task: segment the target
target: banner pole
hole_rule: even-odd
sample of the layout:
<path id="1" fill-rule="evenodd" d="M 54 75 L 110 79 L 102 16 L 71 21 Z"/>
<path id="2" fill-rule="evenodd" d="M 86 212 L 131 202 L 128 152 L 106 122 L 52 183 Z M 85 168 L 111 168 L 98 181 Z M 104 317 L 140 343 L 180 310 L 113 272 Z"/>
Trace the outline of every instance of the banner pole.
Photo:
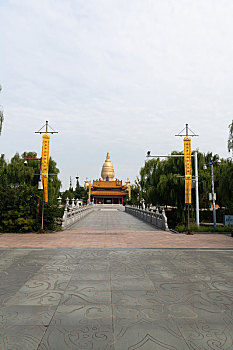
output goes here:
<path id="1" fill-rule="evenodd" d="M 43 194 L 42 209 L 42 215 L 41 228 L 40 232 L 43 233 L 44 233 L 44 186 L 43 189 Z"/>

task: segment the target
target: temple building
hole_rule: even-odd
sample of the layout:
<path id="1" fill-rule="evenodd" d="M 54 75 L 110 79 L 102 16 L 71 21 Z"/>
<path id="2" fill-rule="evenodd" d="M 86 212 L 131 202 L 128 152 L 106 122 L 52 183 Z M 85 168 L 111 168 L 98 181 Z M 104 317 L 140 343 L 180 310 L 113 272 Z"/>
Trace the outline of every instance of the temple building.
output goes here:
<path id="1" fill-rule="evenodd" d="M 131 199 L 130 182 L 127 178 L 126 184 L 122 184 L 122 180 L 114 179 L 115 174 L 113 165 L 110 159 L 109 152 L 108 152 L 104 163 L 102 167 L 101 175 L 102 179 L 96 180 L 93 181 L 93 184 L 89 183 L 87 178 L 85 182 L 85 186 L 89 185 L 89 202 L 93 202 L 95 204 L 122 204 L 125 197 Z"/>

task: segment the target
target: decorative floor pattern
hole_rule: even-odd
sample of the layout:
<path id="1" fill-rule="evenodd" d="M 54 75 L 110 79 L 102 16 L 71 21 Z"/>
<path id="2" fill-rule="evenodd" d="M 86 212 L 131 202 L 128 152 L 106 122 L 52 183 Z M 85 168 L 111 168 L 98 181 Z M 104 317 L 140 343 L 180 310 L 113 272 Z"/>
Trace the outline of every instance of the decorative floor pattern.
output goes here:
<path id="1" fill-rule="evenodd" d="M 231 250 L 121 249 L 47 249 L 0 249 L 0 350 L 7 350 L 159 350 L 233 350 L 233 256 Z"/>

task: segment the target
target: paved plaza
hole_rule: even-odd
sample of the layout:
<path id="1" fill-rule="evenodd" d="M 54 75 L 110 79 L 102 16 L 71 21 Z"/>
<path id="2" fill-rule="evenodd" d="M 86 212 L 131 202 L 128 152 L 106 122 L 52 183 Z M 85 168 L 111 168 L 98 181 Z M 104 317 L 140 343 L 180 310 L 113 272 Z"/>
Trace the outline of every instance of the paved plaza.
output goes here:
<path id="1" fill-rule="evenodd" d="M 110 350 L 163 350 L 214 349 L 233 350 L 233 327 L 232 323 L 233 311 L 233 256 L 231 250 L 180 250 L 136 249 L 4 249 L 0 250 L 1 273 L 0 312 L 0 350 L 75 350 L 79 349 Z"/>
<path id="2" fill-rule="evenodd" d="M 0 236 L 0 350 L 174 350 L 233 350 L 233 238 L 223 235 L 196 235 L 190 236 L 173 234 L 169 232 L 158 231 L 126 213 L 119 211 L 107 210 L 90 214 L 68 230 L 60 233 L 19 235 L 15 234 L 4 234 Z"/>

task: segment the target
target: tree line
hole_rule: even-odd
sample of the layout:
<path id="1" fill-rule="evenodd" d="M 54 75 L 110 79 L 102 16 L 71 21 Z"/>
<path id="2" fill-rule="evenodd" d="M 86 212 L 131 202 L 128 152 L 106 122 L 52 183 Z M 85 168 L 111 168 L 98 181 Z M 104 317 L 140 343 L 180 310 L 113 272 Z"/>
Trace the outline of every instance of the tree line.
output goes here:
<path id="1" fill-rule="evenodd" d="M 176 224 L 184 224 L 186 219 L 184 197 L 185 199 L 184 172 L 184 157 L 172 157 L 167 159 L 154 158 L 147 160 L 141 169 L 140 173 L 132 187 L 132 204 L 140 204 L 143 198 L 147 206 L 152 205 L 157 207 L 162 206 L 166 208 L 171 207 L 175 209 Z M 214 163 L 214 178 L 215 190 L 217 197 L 216 203 L 219 207 L 224 209 L 224 214 L 233 214 L 233 157 L 226 159 L 220 159 L 220 164 Z M 219 160 L 219 156 L 210 152 L 206 153 L 197 152 L 198 163 L 199 197 L 199 204 L 201 209 L 209 209 L 211 204 L 209 201 L 209 194 L 211 191 L 211 179 L 210 168 L 203 169 L 204 165 L 209 164 L 210 158 L 214 161 Z M 233 121 L 229 126 L 228 151 L 233 151 Z M 195 198 L 195 188 L 192 189 L 192 211 L 194 220 Z M 173 151 L 171 155 L 183 155 L 183 151 Z M 192 157 L 192 168 L 194 174 L 194 157 Z"/>
<path id="2" fill-rule="evenodd" d="M 37 152 L 25 152 L 20 155 L 17 152 L 8 162 L 3 154 L 0 157 L 0 232 L 36 232 L 40 231 L 41 225 L 41 214 L 43 198 L 43 191 L 38 189 L 38 184 L 40 177 L 40 161 L 35 159 L 28 158 L 38 158 Z M 62 197 L 62 203 L 65 204 L 67 196 L 70 199 L 75 198 L 87 200 L 87 191 L 80 185 L 78 179 L 74 190 L 72 187 L 62 193 L 60 191 L 62 185 L 59 176 L 60 172 L 55 161 L 50 156 L 49 163 L 49 174 L 48 184 L 49 200 L 44 209 L 44 229 L 48 231 L 60 229 L 57 219 L 63 217 L 64 207 L 59 206 L 58 197 Z M 24 165 L 27 158 L 27 166 Z"/>
<path id="3" fill-rule="evenodd" d="M 177 220 L 183 222 L 185 219 L 184 207 L 185 209 L 184 199 L 185 195 L 184 190 L 184 161 L 183 157 L 174 157 L 161 160 L 158 158 L 146 161 L 144 166 L 140 169 L 140 174 L 132 192 L 134 194 L 133 203 L 139 203 L 143 197 L 147 205 L 173 207 L 177 209 Z M 215 190 L 217 197 L 216 203 L 221 207 L 227 208 L 229 212 L 233 212 L 233 163 L 231 159 L 221 159 L 221 163 L 218 165 L 214 165 L 214 176 Z M 200 208 L 210 208 L 209 195 L 211 191 L 211 176 L 209 167 L 205 170 L 203 169 L 204 165 L 209 163 L 210 157 L 214 161 L 219 159 L 218 155 L 210 153 L 205 154 L 200 152 L 197 153 L 198 159 L 199 189 L 199 200 Z M 195 188 L 192 191 L 192 202 L 195 206 Z M 182 155 L 182 152 L 173 151 L 171 155 Z M 192 164 L 193 168 L 194 170 L 194 164 Z"/>
<path id="4" fill-rule="evenodd" d="M 43 195 L 43 191 L 38 189 L 38 185 L 40 170 L 40 161 L 28 159 L 26 167 L 24 163 L 26 158 L 37 158 L 37 152 L 24 152 L 21 156 L 17 152 L 8 163 L 3 153 L 0 158 L 0 232 L 22 232 L 39 231 L 41 224 L 41 214 Z M 58 177 L 59 171 L 55 162 L 50 156 L 49 167 L 49 173 L 54 175 L 49 176 L 49 182 L 48 186 L 49 190 L 49 203 L 45 204 L 44 219 L 44 225 L 45 229 L 50 230 L 56 229 L 56 218 L 61 215 L 57 202 L 57 198 L 59 194 L 61 183 Z"/>

